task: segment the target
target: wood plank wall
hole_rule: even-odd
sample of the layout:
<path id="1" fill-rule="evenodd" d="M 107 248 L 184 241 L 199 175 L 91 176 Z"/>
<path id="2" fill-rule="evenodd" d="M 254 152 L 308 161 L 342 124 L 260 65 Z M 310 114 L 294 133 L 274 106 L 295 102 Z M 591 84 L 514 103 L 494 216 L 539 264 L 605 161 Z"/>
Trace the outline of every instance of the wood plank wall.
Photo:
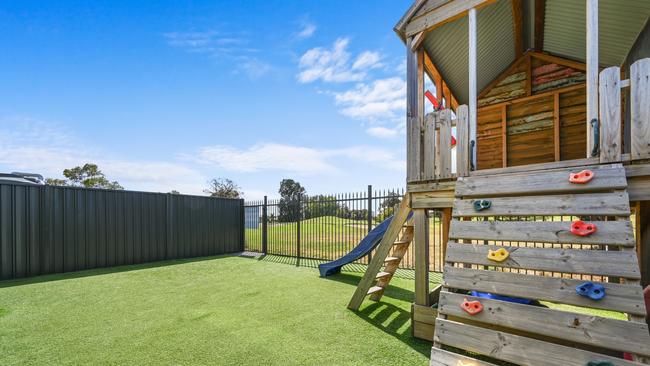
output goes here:
<path id="1" fill-rule="evenodd" d="M 532 52 L 525 54 L 480 94 L 478 102 L 477 151 L 478 169 L 488 169 L 583 158 L 586 144 L 586 110 L 585 73 L 582 65 L 556 58 L 549 58 Z"/>

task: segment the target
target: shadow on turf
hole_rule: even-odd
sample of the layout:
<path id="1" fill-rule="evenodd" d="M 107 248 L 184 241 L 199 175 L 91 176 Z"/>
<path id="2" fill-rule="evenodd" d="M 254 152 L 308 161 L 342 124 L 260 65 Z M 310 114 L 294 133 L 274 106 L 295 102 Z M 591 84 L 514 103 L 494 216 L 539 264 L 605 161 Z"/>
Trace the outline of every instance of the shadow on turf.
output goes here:
<path id="1" fill-rule="evenodd" d="M 100 275 L 118 273 L 147 269 L 170 266 L 216 259 L 237 256 L 236 254 L 228 254 L 224 255 L 181 259 L 168 260 L 138 264 L 121 265 L 113 267 L 106 267 L 70 272 L 48 274 L 32 277 L 0 281 L 0 288 L 5 288 L 32 284 L 82 278 Z"/>

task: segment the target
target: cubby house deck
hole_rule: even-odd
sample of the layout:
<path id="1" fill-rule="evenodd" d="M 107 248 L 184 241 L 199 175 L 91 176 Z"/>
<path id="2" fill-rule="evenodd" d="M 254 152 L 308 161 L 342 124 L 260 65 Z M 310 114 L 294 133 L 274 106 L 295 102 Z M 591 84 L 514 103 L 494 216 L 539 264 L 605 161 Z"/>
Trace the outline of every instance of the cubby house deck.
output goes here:
<path id="1" fill-rule="evenodd" d="M 650 284 L 650 24 L 650 2 L 642 0 L 416 0 L 394 28 L 407 47 L 407 193 L 347 307 L 357 310 L 367 296 L 378 302 L 391 277 L 380 276 L 386 256 L 399 263 L 400 255 L 393 243 L 407 235 L 415 250 L 415 299 L 412 310 L 413 336 L 432 341 L 431 365 L 491 365 L 498 360 L 520 365 L 585 365 L 591 361 L 617 365 L 650 364 L 650 340 L 641 285 Z M 429 289 L 429 242 L 426 218 L 430 210 L 442 210 L 444 271 L 442 287 Z M 545 308 L 471 296 L 469 290 L 566 305 L 618 311 L 627 314 L 628 322 L 556 308 Z M 582 297 L 575 291 L 586 279 L 605 288 L 607 296 L 599 302 Z M 598 233 L 584 238 L 573 236 L 568 227 L 578 217 L 598 226 Z M 568 183 L 569 174 L 591 168 L 595 178 L 587 184 Z M 472 316 L 460 308 L 464 300 L 481 302 L 484 311 Z M 509 254 L 502 263 L 491 260 L 488 253 L 499 248 Z M 475 201 L 486 199 L 492 204 L 485 212 L 476 208 Z M 428 101 L 433 95 L 442 108 L 432 111 Z M 402 227 L 411 211 L 413 219 L 408 230 Z M 621 358 L 624 351 L 633 361 Z M 482 354 L 487 360 L 469 357 Z M 448 346 L 466 353 L 451 352 Z"/>

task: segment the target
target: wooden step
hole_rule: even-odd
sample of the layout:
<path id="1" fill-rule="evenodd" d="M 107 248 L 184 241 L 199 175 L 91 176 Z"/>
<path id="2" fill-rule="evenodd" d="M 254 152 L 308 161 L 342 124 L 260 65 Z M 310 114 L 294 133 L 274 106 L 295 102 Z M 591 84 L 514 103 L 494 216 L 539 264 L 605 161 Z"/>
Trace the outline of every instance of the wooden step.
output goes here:
<path id="1" fill-rule="evenodd" d="M 401 245 L 410 244 L 411 241 L 409 240 L 399 240 L 394 242 L 394 245 Z"/>
<path id="2" fill-rule="evenodd" d="M 367 295 L 369 295 L 380 292 L 384 290 L 384 288 L 379 286 L 373 286 L 368 290 Z"/>
<path id="3" fill-rule="evenodd" d="M 376 279 L 380 279 L 392 276 L 393 274 L 393 273 L 382 271 L 381 271 L 377 274 Z"/>
<path id="4" fill-rule="evenodd" d="M 384 261 L 384 263 L 393 262 L 401 260 L 402 259 L 398 257 L 388 256 Z"/>

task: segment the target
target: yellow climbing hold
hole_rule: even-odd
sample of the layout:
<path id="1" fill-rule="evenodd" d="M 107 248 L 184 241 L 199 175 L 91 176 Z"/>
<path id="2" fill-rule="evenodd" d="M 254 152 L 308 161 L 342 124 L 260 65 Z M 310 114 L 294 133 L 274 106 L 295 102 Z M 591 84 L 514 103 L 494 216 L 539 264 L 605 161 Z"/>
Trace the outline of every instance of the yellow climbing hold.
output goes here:
<path id="1" fill-rule="evenodd" d="M 501 248 L 497 250 L 489 250 L 487 258 L 490 260 L 498 262 L 502 262 L 506 260 L 509 256 L 509 252 L 504 248 Z"/>

